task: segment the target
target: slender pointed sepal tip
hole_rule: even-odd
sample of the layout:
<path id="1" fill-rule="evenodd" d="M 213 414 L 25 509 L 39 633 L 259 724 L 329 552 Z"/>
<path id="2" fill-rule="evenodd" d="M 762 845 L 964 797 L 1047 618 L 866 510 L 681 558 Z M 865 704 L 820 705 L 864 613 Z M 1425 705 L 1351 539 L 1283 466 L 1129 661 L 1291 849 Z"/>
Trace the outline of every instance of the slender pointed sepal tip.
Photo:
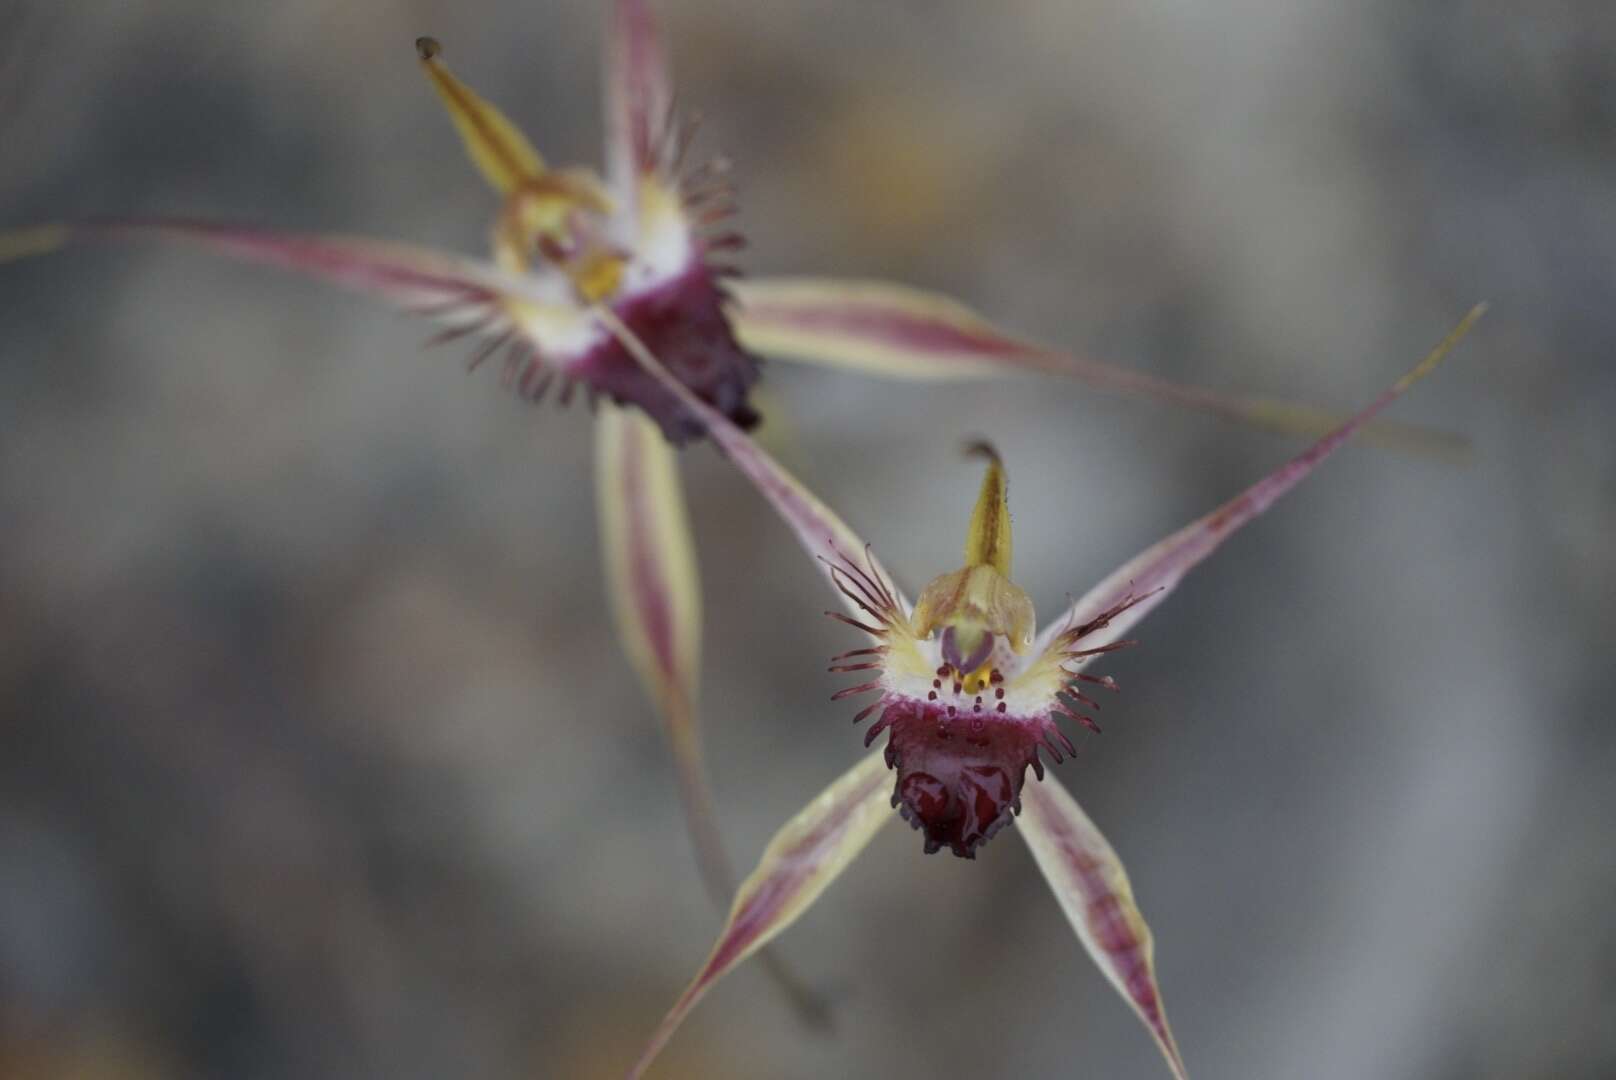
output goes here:
<path id="1" fill-rule="evenodd" d="M 1023 340 L 998 328 L 962 304 L 942 296 L 880 282 L 786 278 L 733 282 L 733 324 L 743 345 L 753 352 L 801 361 L 846 367 L 872 374 L 915 379 L 980 379 L 1020 369 L 1070 377 L 1118 394 L 1148 398 L 1216 415 L 1242 424 L 1281 433 L 1317 436 L 1337 426 L 1344 418 L 1336 412 L 1297 403 L 1223 393 L 1196 386 L 1177 383 Z M 1391 449 L 1453 461 L 1466 460 L 1469 442 L 1451 433 L 1383 421 L 1364 430 L 1365 440 Z"/>
<path id="2" fill-rule="evenodd" d="M 882 751 L 866 757 L 823 791 L 774 835 L 751 875 L 740 886 L 727 919 L 706 962 L 664 1018 L 629 1075 L 634 1080 L 643 1075 L 694 1006 L 714 983 L 796 921 L 869 843 L 882 826 L 895 819 L 889 808 L 888 770 Z"/>
<path id="3" fill-rule="evenodd" d="M 1050 647 L 1067 628 L 1082 625 L 1131 595 L 1144 597 L 1109 622 L 1113 632 L 1122 636 L 1164 600 L 1190 571 L 1219 548 L 1224 541 L 1265 512 L 1308 477 L 1321 464 L 1355 436 L 1367 431 L 1372 420 L 1417 382 L 1436 369 L 1487 310 L 1485 304 L 1477 304 L 1414 367 L 1362 409 L 1328 434 L 1221 506 L 1140 553 L 1113 572 L 1069 608 L 1065 617 L 1048 625 L 1034 647 L 1041 651 Z"/>
<path id="4" fill-rule="evenodd" d="M 53 252 L 64 246 L 70 238 L 70 228 L 64 225 L 53 224 L 25 228 L 0 234 L 0 264 Z"/>
<path id="5" fill-rule="evenodd" d="M 1486 313 L 1489 307 L 1488 302 L 1479 302 L 1472 307 L 1463 318 L 1419 364 L 1395 384 L 1392 393 L 1398 395 L 1431 373 Z"/>
<path id="6" fill-rule="evenodd" d="M 71 243 L 105 240 L 157 239 L 191 243 L 223 255 L 293 271 L 380 296 L 409 310 L 429 314 L 437 320 L 485 333 L 509 328 L 508 301 L 518 301 L 532 309 L 546 302 L 541 292 L 526 278 L 510 274 L 489 263 L 408 245 L 340 235 L 287 232 L 250 226 L 174 218 L 102 218 L 70 224 L 53 224 L 0 234 L 0 261 L 47 253 Z"/>
<path id="7" fill-rule="evenodd" d="M 1026 789 L 1017 830 L 1029 846 L 1039 868 L 1086 951 L 1148 1029 L 1176 1080 L 1187 1080 L 1187 1072 L 1168 1022 L 1154 967 L 1153 936 L 1136 904 L 1126 871 L 1114 850 L 1066 789 L 1052 775 Z"/>

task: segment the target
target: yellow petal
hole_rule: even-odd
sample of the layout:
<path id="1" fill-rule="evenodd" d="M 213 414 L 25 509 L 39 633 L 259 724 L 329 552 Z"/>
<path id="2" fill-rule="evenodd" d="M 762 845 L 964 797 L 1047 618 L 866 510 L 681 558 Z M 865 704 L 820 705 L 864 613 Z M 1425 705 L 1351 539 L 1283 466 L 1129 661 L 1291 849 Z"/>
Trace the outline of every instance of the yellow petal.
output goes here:
<path id="1" fill-rule="evenodd" d="M 798 919 L 866 846 L 881 826 L 896 818 L 888 803 L 892 784 L 882 751 L 877 751 L 834 782 L 777 832 L 766 848 L 755 871 L 741 885 L 724 926 L 706 962 L 661 1023 L 630 1075 L 641 1076 L 700 998 L 717 981 Z"/>
<path id="2" fill-rule="evenodd" d="M 443 100 L 473 162 L 495 188 L 506 195 L 513 193 L 523 182 L 536 179 L 546 171 L 543 159 L 520 131 L 499 110 L 479 96 L 451 73 L 441 59 L 441 45 L 432 38 L 422 37 L 415 42 L 423 68 Z"/>
<path id="3" fill-rule="evenodd" d="M 1154 972 L 1152 935 L 1135 903 L 1127 875 L 1115 852 L 1069 793 L 1051 775 L 1024 788 L 1018 828 L 1085 949 L 1149 1029 L 1178 1080 L 1187 1078 L 1184 1066 L 1170 1030 Z"/>
<path id="4" fill-rule="evenodd" d="M 980 379 L 1022 369 L 1074 378 L 1112 393 L 1149 398 L 1223 417 L 1246 425 L 1291 434 L 1318 435 L 1341 423 L 1341 414 L 1304 404 L 1229 394 L 1161 379 L 1017 338 L 952 299 L 904 286 L 878 282 L 806 278 L 748 279 L 733 283 L 732 323 L 742 345 L 752 351 L 772 356 L 851 369 L 878 376 L 934 380 Z M 1461 461 L 1468 454 L 1468 442 L 1462 437 L 1417 426 L 1383 423 L 1365 429 L 1365 441 L 1408 452 Z"/>

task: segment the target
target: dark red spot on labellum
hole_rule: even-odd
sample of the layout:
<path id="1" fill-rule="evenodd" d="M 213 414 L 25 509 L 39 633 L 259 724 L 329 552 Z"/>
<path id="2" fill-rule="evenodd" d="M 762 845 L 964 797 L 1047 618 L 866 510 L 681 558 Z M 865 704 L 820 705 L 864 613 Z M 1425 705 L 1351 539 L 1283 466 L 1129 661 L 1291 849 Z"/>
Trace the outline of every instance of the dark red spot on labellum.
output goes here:
<path id="1" fill-rule="evenodd" d="M 1033 764 L 1036 748 L 1049 721 L 992 714 L 973 721 L 968 734 L 950 726 L 948 715 L 954 709 L 933 703 L 904 699 L 889 702 L 870 734 L 888 731 L 887 764 L 898 772 L 893 802 L 907 821 L 924 834 L 927 854 L 947 847 L 957 856 L 973 859 L 976 849 L 1007 824 L 1017 809 L 1027 767 Z"/>

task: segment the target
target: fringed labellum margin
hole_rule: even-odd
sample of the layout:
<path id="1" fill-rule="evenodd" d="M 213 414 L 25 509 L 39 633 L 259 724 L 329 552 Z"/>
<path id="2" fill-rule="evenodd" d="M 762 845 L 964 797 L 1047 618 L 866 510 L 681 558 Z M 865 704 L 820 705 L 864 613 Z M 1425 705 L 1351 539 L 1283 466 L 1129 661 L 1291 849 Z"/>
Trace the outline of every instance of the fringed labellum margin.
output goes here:
<path id="1" fill-rule="evenodd" d="M 1042 752 L 1058 764 L 1076 749 L 1057 721 L 1065 719 L 1099 730 L 1090 712 L 1100 707 L 1080 686 L 1086 682 L 1115 692 L 1115 681 L 1073 669 L 1074 662 L 1133 644 L 1125 641 L 1084 648 L 1085 641 L 1143 598 L 1127 596 L 1097 618 L 1055 636 L 1046 651 L 1033 652 L 1034 610 L 1029 597 L 1009 579 L 1011 536 L 1005 471 L 992 447 L 978 443 L 970 451 L 989 462 L 968 534 L 965 567 L 935 578 L 922 593 L 913 613 L 905 617 L 890 586 L 874 567 L 841 555 L 829 565 L 837 588 L 854 604 L 864 618 L 831 614 L 878 639 L 878 644 L 833 657 L 832 673 L 872 672 L 869 680 L 836 693 L 833 701 L 870 692 L 881 696 L 854 716 L 855 724 L 876 716 L 864 734 L 866 747 L 886 733 L 885 761 L 897 774 L 891 804 L 922 834 L 927 854 L 947 848 L 958 857 L 970 858 L 1019 812 L 1027 768 L 1043 778 Z"/>

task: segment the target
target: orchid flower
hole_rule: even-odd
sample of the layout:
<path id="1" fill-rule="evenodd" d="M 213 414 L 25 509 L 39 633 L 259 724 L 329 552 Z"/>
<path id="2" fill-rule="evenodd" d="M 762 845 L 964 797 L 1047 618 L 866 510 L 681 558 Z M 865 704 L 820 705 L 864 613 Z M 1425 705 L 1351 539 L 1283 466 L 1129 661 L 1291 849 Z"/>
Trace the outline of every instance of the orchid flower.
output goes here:
<path id="1" fill-rule="evenodd" d="M 1175 1077 L 1184 1080 L 1186 1069 L 1171 1032 L 1154 971 L 1152 939 L 1117 855 L 1070 794 L 1046 768 L 1041 753 L 1057 764 L 1076 751 L 1061 720 L 1099 730 L 1089 713 L 1099 707 L 1084 689 L 1118 690 L 1114 680 L 1084 670 L 1093 658 L 1136 643 L 1123 636 L 1168 595 L 1191 569 L 1297 485 L 1409 387 L 1432 371 L 1482 313 L 1478 305 L 1424 360 L 1355 416 L 1217 509 L 1149 547 L 1108 576 L 1039 632 L 1032 599 L 1011 580 L 1012 541 L 1006 471 L 989 444 L 972 443 L 968 452 L 987 461 L 985 474 L 967 529 L 963 565 L 930 581 L 911 605 L 864 541 L 736 426 L 683 390 L 676 390 L 709 425 L 709 435 L 787 521 L 847 610 L 828 613 L 865 635 L 867 642 L 833 658 L 830 671 L 868 678 L 833 695 L 833 701 L 873 693 L 853 722 L 866 722 L 865 747 L 885 733 L 886 745 L 837 779 L 776 833 L 737 895 L 711 954 L 660 1025 L 631 1075 L 643 1074 L 684 1018 L 714 983 L 801 916 L 886 823 L 900 816 L 921 832 L 927 854 L 947 848 L 956 856 L 973 859 L 981 845 L 1014 821 L 1083 945 L 1149 1030 Z M 659 371 L 654 355 L 619 325 L 614 331 L 649 371 Z"/>
<path id="2" fill-rule="evenodd" d="M 417 54 L 476 167 L 501 198 L 488 261 L 396 243 L 177 219 L 118 218 L 39 226 L 0 235 L 0 261 L 45 253 L 81 241 L 148 238 L 196 243 L 216 253 L 294 271 L 378 296 L 442 326 L 432 342 L 475 341 L 472 370 L 499 354 L 505 384 L 534 403 L 554 388 L 564 404 L 581 384 L 596 406 L 597 478 L 602 542 L 613 609 L 631 663 L 660 711 L 678 766 L 690 829 L 708 891 L 727 899 L 733 882 L 714 826 L 695 724 L 700 628 L 700 597 L 693 546 L 672 449 L 702 433 L 708 410 L 745 429 L 759 419 L 748 402 L 761 353 L 908 378 L 969 379 L 1022 370 L 1062 374 L 1116 391 L 1148 396 L 1282 431 L 1323 431 L 1329 414 L 1301 406 L 1230 397 L 1066 355 L 1004 333 L 954 301 L 891 285 L 811 279 L 735 282 L 725 257 L 743 244 L 738 233 L 719 230 L 734 208 L 721 163 L 687 167 L 692 127 L 675 122 L 668 65 L 645 0 L 611 0 L 607 38 L 605 177 L 585 168 L 551 166 L 506 116 L 450 72 L 436 40 L 418 39 Z M 603 314 L 608 313 L 645 345 L 700 408 L 694 409 L 631 359 Z M 1378 435 L 1405 448 L 1452 453 L 1453 438 L 1418 429 L 1386 427 Z"/>

